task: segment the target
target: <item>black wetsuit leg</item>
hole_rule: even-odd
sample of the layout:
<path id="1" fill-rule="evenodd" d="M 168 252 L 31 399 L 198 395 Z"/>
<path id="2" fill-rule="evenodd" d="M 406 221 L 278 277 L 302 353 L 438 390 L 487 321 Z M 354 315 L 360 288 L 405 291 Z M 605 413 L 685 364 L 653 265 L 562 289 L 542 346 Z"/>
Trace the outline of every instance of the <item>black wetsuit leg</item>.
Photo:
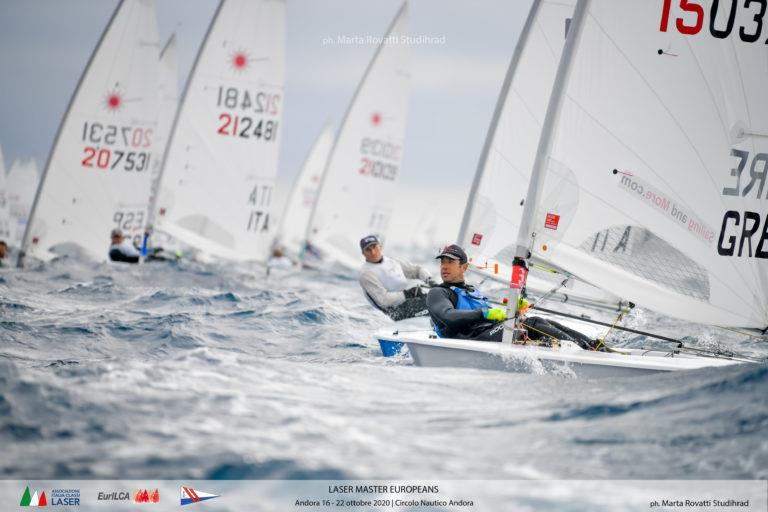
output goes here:
<path id="1" fill-rule="evenodd" d="M 409 318 L 428 316 L 429 312 L 426 305 L 426 296 L 420 296 L 406 299 L 401 305 L 383 309 L 383 312 L 389 316 L 392 320 L 397 321 Z"/>
<path id="2" fill-rule="evenodd" d="M 525 327 L 532 327 L 528 330 L 528 334 L 531 339 L 536 340 L 550 336 L 560 340 L 567 340 L 575 342 L 584 349 L 591 349 L 596 345 L 596 341 L 591 339 L 585 335 L 564 325 L 554 321 L 544 319 L 540 317 L 529 317 L 524 320 Z"/>
<path id="3" fill-rule="evenodd" d="M 135 263 L 139 263 L 139 256 L 130 256 L 123 254 L 120 250 L 116 249 L 112 249 L 109 253 L 110 260 L 116 262 Z"/>
<path id="4" fill-rule="evenodd" d="M 470 339 L 480 341 L 502 342 L 504 327 L 503 321 L 486 326 L 482 329 L 473 331 L 472 335 Z"/>

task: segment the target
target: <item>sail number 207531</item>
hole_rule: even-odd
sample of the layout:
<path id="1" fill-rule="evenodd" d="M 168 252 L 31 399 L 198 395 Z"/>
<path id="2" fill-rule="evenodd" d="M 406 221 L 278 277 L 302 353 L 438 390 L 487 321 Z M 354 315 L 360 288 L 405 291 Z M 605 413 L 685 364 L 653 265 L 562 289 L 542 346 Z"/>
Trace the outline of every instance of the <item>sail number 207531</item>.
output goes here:
<path id="1" fill-rule="evenodd" d="M 748 25 L 739 27 L 738 34 L 740 39 L 745 42 L 754 43 L 760 39 L 763 28 L 763 18 L 768 8 L 768 0 L 722 0 L 730 8 L 720 9 L 720 0 L 711 0 L 709 16 L 709 31 L 713 37 L 723 39 L 730 36 L 734 28 L 737 9 L 746 9 L 753 15 Z M 675 20 L 675 25 L 680 34 L 691 35 L 698 34 L 702 29 L 705 18 L 705 9 L 698 1 L 690 0 L 678 0 L 682 15 Z M 670 13 L 672 0 L 664 0 L 660 25 L 660 32 L 668 32 Z M 768 45 L 768 39 L 764 42 Z"/>
<path id="2" fill-rule="evenodd" d="M 82 158 L 80 163 L 81 167 L 109 170 L 114 169 L 139 172 L 148 169 L 151 158 L 151 150 L 153 134 L 153 129 L 131 126 L 122 126 L 92 122 L 84 122 L 82 133 L 82 141 L 88 145 L 83 148 Z"/>

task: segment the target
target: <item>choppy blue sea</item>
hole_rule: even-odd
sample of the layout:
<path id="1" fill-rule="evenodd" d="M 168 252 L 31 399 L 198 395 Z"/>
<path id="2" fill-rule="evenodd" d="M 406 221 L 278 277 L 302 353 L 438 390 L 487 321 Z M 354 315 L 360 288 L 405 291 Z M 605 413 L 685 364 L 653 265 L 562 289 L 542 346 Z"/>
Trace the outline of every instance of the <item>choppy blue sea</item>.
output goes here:
<path id="1" fill-rule="evenodd" d="M 3 269 L 0 274 L 0 477 L 7 479 L 165 478 L 170 479 L 627 479 L 768 479 L 768 367 L 748 366 L 645 377 L 587 380 L 560 375 L 414 367 L 408 356 L 383 359 L 372 333 L 390 322 L 365 303 L 354 277 L 329 276 L 313 270 L 266 279 L 261 268 L 208 265 L 186 262 L 137 266 L 100 264 L 64 259 L 26 270 Z M 627 323 L 674 336 L 689 336 L 691 346 L 721 346 L 755 356 L 768 356 L 768 345 L 731 333 L 661 319 L 637 309 Z M 650 343 L 633 335 L 617 335 L 614 342 L 626 345 Z"/>

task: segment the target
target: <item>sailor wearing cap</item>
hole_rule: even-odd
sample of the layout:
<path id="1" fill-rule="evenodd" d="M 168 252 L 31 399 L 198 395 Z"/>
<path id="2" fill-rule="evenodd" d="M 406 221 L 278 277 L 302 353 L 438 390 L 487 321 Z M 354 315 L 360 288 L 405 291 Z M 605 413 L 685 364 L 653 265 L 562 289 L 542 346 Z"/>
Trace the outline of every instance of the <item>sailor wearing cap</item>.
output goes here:
<path id="1" fill-rule="evenodd" d="M 131 263 L 138 263 L 140 258 L 140 253 L 133 245 L 126 240 L 121 229 L 116 228 L 111 231 L 111 243 L 109 251 L 109 257 L 111 261 Z"/>
<path id="2" fill-rule="evenodd" d="M 382 255 L 382 247 L 378 238 L 374 235 L 369 235 L 360 240 L 360 247 L 365 260 L 359 274 L 359 282 L 367 299 L 377 308 L 395 320 L 427 315 L 425 299 L 419 286 L 411 286 L 409 280 L 420 279 L 430 286 L 435 284 L 429 272 L 421 266 Z"/>
<path id="3" fill-rule="evenodd" d="M 443 283 L 429 291 L 426 302 L 435 332 L 440 338 L 451 338 L 490 341 L 501 341 L 503 334 L 503 324 L 507 317 L 506 308 L 492 307 L 487 298 L 473 287 L 465 283 L 464 275 L 468 268 L 468 259 L 463 249 L 457 245 L 449 245 L 444 248 L 436 258 L 440 260 L 440 270 Z M 525 329 L 527 337 L 532 340 L 542 340 L 546 343 L 553 339 L 574 341 L 583 348 L 590 349 L 600 344 L 581 333 L 559 323 L 539 317 L 527 316 L 520 326 Z M 527 301 L 523 301 L 517 306 L 527 311 Z"/>
<path id="4" fill-rule="evenodd" d="M 426 302 L 435 332 L 441 337 L 495 341 L 501 338 L 503 327 L 502 321 L 506 318 L 506 310 L 501 308 L 493 308 L 485 297 L 473 287 L 465 283 L 464 275 L 468 268 L 467 255 L 460 246 L 453 244 L 445 247 L 435 259 L 440 259 L 440 270 L 443 283 L 429 291 Z"/>

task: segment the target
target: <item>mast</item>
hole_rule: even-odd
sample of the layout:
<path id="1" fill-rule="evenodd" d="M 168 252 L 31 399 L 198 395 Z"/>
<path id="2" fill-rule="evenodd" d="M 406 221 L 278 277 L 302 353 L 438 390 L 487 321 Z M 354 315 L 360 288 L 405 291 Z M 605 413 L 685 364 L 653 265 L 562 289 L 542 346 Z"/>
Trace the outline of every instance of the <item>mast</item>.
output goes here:
<path id="1" fill-rule="evenodd" d="M 540 0 L 534 0 L 515 48 L 496 104 L 489 129 L 486 136 L 465 208 L 456 244 L 461 245 L 466 236 L 468 226 L 474 207 L 475 199 L 483 177 L 487 161 L 496 132 L 497 126 L 501 116 L 511 84 L 517 69 L 523 50 L 527 44 L 532 25 L 540 7 Z"/>
<path id="2" fill-rule="evenodd" d="M 154 225 L 154 207 L 156 204 L 156 200 L 159 189 L 162 167 L 164 161 L 164 157 L 159 171 L 150 195 L 149 207 L 147 213 L 147 221 L 146 226 L 148 227 Z M 161 63 L 172 45 L 175 45 L 176 33 L 172 33 L 159 55 L 159 59 Z M 142 252 L 146 252 L 146 244 L 148 236 L 145 231 L 144 242 Z M 163 153 L 167 149 L 169 140 L 166 140 L 166 143 L 163 149 Z M 177 82 L 175 82 L 175 92 L 177 92 Z"/>
<path id="3" fill-rule="evenodd" d="M 512 290 L 507 308 L 509 314 L 510 308 L 514 308 L 514 326 L 504 325 L 503 342 L 512 343 L 516 336 L 515 326 L 519 318 L 518 300 L 522 297 L 527 277 L 530 252 L 536 233 L 533 223 L 539 198 L 544 181 L 554 130 L 562 105 L 565 87 L 569 77 L 574 53 L 583 27 L 583 21 L 589 0 L 578 0 L 568 34 L 550 98 L 532 171 L 518 234 L 510 286 Z"/>
<path id="4" fill-rule="evenodd" d="M 60 123 L 46 163 L 45 169 L 39 181 L 31 209 L 27 218 L 27 222 L 20 247 L 17 263 L 17 268 L 23 268 L 27 248 L 29 240 L 30 233 L 42 190 L 51 165 L 52 159 L 56 152 L 63 129 L 66 124 L 70 114 L 70 111 L 79 92 L 83 82 L 101 46 L 125 0 L 121 0 L 113 12 L 93 51 L 83 72 L 80 76 L 77 84 L 68 104 L 64 115 Z"/>

